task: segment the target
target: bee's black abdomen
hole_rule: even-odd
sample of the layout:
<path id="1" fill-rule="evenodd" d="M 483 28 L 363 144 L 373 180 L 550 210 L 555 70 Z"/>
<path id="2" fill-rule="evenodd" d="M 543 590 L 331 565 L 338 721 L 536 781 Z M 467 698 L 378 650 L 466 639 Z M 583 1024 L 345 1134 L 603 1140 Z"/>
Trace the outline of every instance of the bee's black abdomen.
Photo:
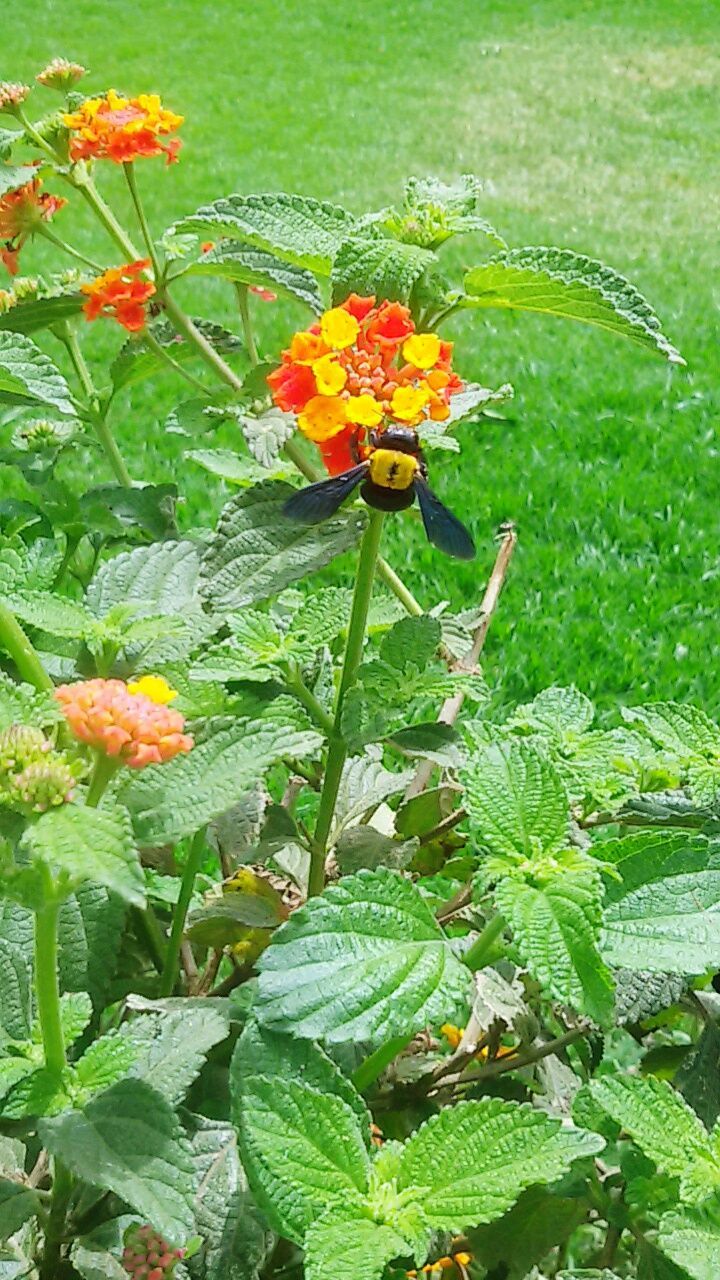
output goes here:
<path id="1" fill-rule="evenodd" d="M 367 504 L 376 509 L 387 512 L 395 512 L 403 510 L 412 505 L 415 497 L 414 483 L 403 489 L 393 489 L 375 484 L 372 480 L 367 479 L 363 484 L 360 492 L 362 497 Z"/>

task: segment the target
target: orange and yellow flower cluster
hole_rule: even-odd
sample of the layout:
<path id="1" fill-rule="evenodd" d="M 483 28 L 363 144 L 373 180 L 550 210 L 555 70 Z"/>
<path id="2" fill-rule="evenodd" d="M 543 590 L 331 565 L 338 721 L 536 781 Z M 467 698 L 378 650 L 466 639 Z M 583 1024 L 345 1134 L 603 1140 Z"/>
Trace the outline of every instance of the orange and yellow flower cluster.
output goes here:
<path id="1" fill-rule="evenodd" d="M 351 443 L 360 440 L 368 429 L 381 429 L 390 422 L 414 427 L 425 420 L 443 421 L 450 416 L 450 399 L 463 385 L 451 367 L 452 345 L 431 333 L 417 333 L 409 309 L 398 302 L 383 301 L 376 306 L 375 298 L 352 294 L 344 303 L 325 312 L 319 322 L 306 331 L 295 333 L 289 348 L 282 353 L 282 364 L 267 377 L 275 402 L 283 411 L 297 413 L 299 429 L 319 446 L 328 470 L 335 475 L 352 464 Z"/>
<path id="2" fill-rule="evenodd" d="M 145 692 L 133 692 L 121 679 L 96 679 L 57 687 L 55 694 L 73 734 L 81 741 L 128 766 L 137 769 L 171 760 L 178 754 L 189 752 L 193 746 L 193 738 L 184 733 L 185 724 L 183 715 L 163 704 L 168 700 L 164 692 L 167 687 L 162 680 L 164 702 L 157 701 Z M 138 682 L 136 688 L 143 689 L 143 682 Z"/>
<path id="3" fill-rule="evenodd" d="M 459 1275 L 465 1276 L 467 1267 L 472 1260 L 472 1253 L 461 1251 L 451 1256 L 445 1255 L 439 1258 L 435 1262 L 424 1265 L 419 1272 L 414 1269 L 405 1272 L 409 1280 L 415 1280 L 420 1275 L 439 1277 L 445 1272 L 455 1269 Z"/>
<path id="4" fill-rule="evenodd" d="M 150 259 L 141 259 L 107 271 L 90 283 L 81 285 L 81 291 L 88 296 L 83 306 L 83 311 L 87 320 L 92 321 L 104 316 L 113 318 L 129 332 L 138 332 L 144 328 L 146 321 L 146 304 L 156 291 L 153 281 L 140 279 L 142 275 L 150 266 Z"/>
<path id="5" fill-rule="evenodd" d="M 50 221 L 67 202 L 64 198 L 40 191 L 42 183 L 40 178 L 36 178 L 0 197 L 0 241 L 4 242 L 0 254 L 3 262 L 11 275 L 17 274 L 19 252 L 29 237 L 39 228 L 41 223 Z"/>
<path id="6" fill-rule="evenodd" d="M 70 156 L 73 161 L 105 158 L 119 164 L 133 161 L 140 157 L 153 157 L 165 153 L 168 164 L 176 160 L 182 142 L 175 138 L 164 144 L 160 139 L 175 132 L 183 122 L 184 118 L 163 107 L 159 95 L 143 94 L 133 98 L 122 97 L 111 89 L 103 98 L 89 98 L 74 112 L 64 115 L 63 120 L 70 133 Z"/>

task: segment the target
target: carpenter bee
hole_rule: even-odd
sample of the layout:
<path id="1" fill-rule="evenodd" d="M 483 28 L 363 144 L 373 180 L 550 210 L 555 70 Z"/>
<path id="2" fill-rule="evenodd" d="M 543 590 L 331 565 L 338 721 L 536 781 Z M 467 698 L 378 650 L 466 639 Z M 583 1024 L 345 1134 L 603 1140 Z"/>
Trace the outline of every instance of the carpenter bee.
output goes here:
<path id="1" fill-rule="evenodd" d="M 368 505 L 383 511 L 398 511 L 409 508 L 417 497 L 425 530 L 429 541 L 446 554 L 461 559 L 474 559 L 475 546 L 467 529 L 442 503 L 427 485 L 427 469 L 416 432 L 413 428 L 393 425 L 381 431 L 371 430 L 367 456 L 360 462 L 356 444 L 354 452 L 358 460 L 356 465 L 341 474 L 310 485 L 294 494 L 286 503 L 283 509 L 288 518 L 308 525 L 318 523 L 330 517 L 359 484 L 361 496 Z"/>

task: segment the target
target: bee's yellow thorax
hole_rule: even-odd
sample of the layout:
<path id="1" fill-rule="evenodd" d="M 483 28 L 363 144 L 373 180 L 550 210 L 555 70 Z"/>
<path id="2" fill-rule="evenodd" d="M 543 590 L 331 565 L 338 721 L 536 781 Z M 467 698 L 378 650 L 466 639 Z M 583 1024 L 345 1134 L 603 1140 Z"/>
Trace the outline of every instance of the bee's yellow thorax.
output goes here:
<path id="1" fill-rule="evenodd" d="M 382 487 L 398 490 L 404 490 L 409 488 L 415 478 L 418 468 L 417 459 L 411 455 L 393 450 L 378 448 L 369 457 L 370 475 L 372 482 Z"/>

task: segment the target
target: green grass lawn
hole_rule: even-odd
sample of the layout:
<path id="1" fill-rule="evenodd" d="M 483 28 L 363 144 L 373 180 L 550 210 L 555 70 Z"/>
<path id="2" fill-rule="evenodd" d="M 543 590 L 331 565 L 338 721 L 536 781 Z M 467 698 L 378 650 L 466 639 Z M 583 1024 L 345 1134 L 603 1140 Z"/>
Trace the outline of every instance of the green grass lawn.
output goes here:
<path id="1" fill-rule="evenodd" d="M 356 212 L 398 199 L 405 175 L 476 173 L 488 181 L 487 215 L 512 244 L 558 244 L 602 258 L 632 278 L 654 305 L 689 366 L 678 371 L 621 339 L 565 322 L 493 312 L 451 323 L 460 373 L 493 386 L 509 379 L 517 389 L 511 419 L 464 429 L 462 457 L 436 458 L 434 486 L 472 527 L 480 549 L 476 563 L 459 565 L 430 550 L 416 525 L 397 519 L 388 538 L 388 556 L 427 605 L 445 597 L 456 607 L 477 601 L 494 555 L 493 532 L 503 519 L 517 521 L 520 546 L 487 650 L 487 674 L 506 699 L 524 698 L 550 683 L 576 682 L 604 706 L 645 699 L 680 698 L 718 710 L 719 483 L 716 434 L 718 312 L 713 289 L 719 212 L 717 102 L 720 83 L 719 12 L 705 0 L 568 1 L 367 0 L 361 5 L 281 0 L 99 4 L 94 0 L 25 0 L 5 13 L 2 77 L 27 77 L 60 52 L 91 67 L 90 89 L 156 90 L 186 118 L 181 163 L 170 170 L 153 161 L 138 166 L 155 228 L 224 193 L 285 189 L 337 200 Z M 185 392 L 170 376 L 137 389 L 124 404 L 116 430 L 135 476 L 177 480 L 187 501 L 182 518 L 191 525 L 222 502 L 220 487 L 181 458 L 181 444 L 160 431 L 166 411 Z M 262 346 L 272 353 L 302 317 L 299 309 L 257 304 Z M 113 253 L 84 217 L 66 209 L 59 230 L 114 262 Z M 195 311 L 230 318 L 226 294 L 218 284 L 196 291 Z M 452 265 L 474 265 L 487 246 L 469 237 L 450 249 Z M 87 337 L 106 352 L 120 337 L 108 327 Z M 34 248 L 25 257 L 24 270 L 48 261 Z M 105 189 L 123 195 L 113 173 Z"/>

